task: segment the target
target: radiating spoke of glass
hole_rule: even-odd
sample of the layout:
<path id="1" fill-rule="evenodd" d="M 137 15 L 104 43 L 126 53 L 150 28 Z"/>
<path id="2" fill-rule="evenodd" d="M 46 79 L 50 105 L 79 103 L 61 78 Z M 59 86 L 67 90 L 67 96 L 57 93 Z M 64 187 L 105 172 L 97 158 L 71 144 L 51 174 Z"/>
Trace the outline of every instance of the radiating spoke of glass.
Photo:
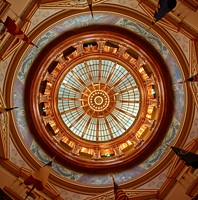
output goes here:
<path id="1" fill-rule="evenodd" d="M 74 98 L 58 98 L 58 100 L 66 100 L 79 101 L 84 101 L 84 99 Z"/>
<path id="2" fill-rule="evenodd" d="M 97 125 L 96 127 L 97 122 L 97 118 L 92 117 L 87 129 L 83 137 L 85 139 L 93 141 L 97 141 L 96 136 L 96 129 Z"/>
<path id="3" fill-rule="evenodd" d="M 112 86 L 113 88 L 114 86 L 124 75 L 128 73 L 128 71 L 119 64 L 117 64 L 114 71 L 113 72 L 110 79 L 108 83 L 108 85 L 111 89 Z"/>
<path id="4" fill-rule="evenodd" d="M 90 115 L 89 119 L 86 124 L 83 131 L 82 137 L 84 137 L 85 134 L 90 124 L 92 117 Z"/>
<path id="5" fill-rule="evenodd" d="M 78 90 L 83 91 L 85 88 L 84 87 L 79 81 L 73 74 L 71 70 L 65 77 L 62 82 L 62 84 L 64 84 L 68 87 L 70 86 L 71 87 Z"/>
<path id="6" fill-rule="evenodd" d="M 99 68 L 99 73 L 98 78 L 99 90 L 100 88 L 101 80 L 101 76 L 102 64 L 101 59 L 100 57 Z"/>
<path id="7" fill-rule="evenodd" d="M 112 90 L 124 80 L 129 74 L 129 72 L 122 77 L 120 77 L 120 79 L 111 87 L 111 91 Z"/>
<path id="8" fill-rule="evenodd" d="M 126 131 L 126 129 L 124 125 L 119 121 L 117 117 L 112 114 L 111 115 L 118 124 Z"/>
<path id="9" fill-rule="evenodd" d="M 110 72 L 109 77 L 108 75 L 105 85 L 105 89 L 108 84 L 116 68 L 117 62 L 115 62 L 113 67 L 111 71 Z"/>
<path id="10" fill-rule="evenodd" d="M 84 63 L 88 76 L 90 81 L 92 85 L 93 87 L 94 85 L 94 83 L 90 72 L 87 64 L 85 60 Z"/>
<path id="11" fill-rule="evenodd" d="M 134 89 L 139 87 L 137 86 L 136 84 L 135 86 L 128 88 L 124 90 L 122 90 L 116 93 L 114 93 L 114 96 L 119 95 L 123 93 L 127 92 L 131 90 L 135 90 Z"/>
<path id="12" fill-rule="evenodd" d="M 105 141 L 113 139 L 113 136 L 111 132 L 109 127 L 108 126 L 108 122 L 104 119 L 106 118 L 99 118 L 99 134 L 98 141 Z"/>
<path id="13" fill-rule="evenodd" d="M 110 136 L 113 140 L 113 135 L 110 127 L 109 122 L 108 122 L 106 117 L 104 117 L 105 122 L 108 129 L 108 131 L 110 135 Z"/>
<path id="14" fill-rule="evenodd" d="M 96 129 L 96 139 L 98 142 L 99 132 L 99 118 L 97 118 Z"/>
<path id="15" fill-rule="evenodd" d="M 86 113 L 84 113 L 76 119 L 69 127 L 70 128 L 76 125 L 80 120 L 81 119 L 83 118 Z"/>
<path id="16" fill-rule="evenodd" d="M 77 75 L 79 75 L 77 76 L 81 78 L 80 79 L 84 82 L 86 86 L 89 86 L 91 83 L 89 75 L 89 73 L 88 73 L 86 68 L 87 68 L 86 62 L 84 61 L 83 63 L 79 63 L 75 68 L 74 67 L 72 71 Z"/>
<path id="17" fill-rule="evenodd" d="M 94 84 L 98 84 L 99 69 L 99 65 L 100 61 L 99 59 L 93 59 L 95 60 L 90 60 L 86 61 L 86 63 L 88 66 L 90 73 L 91 76 Z"/>
<path id="18" fill-rule="evenodd" d="M 124 114 L 129 116 L 133 118 L 136 118 L 136 116 L 129 113 L 123 110 L 116 107 L 115 109 L 123 113 Z"/>
<path id="19" fill-rule="evenodd" d="M 130 100 L 115 100 L 115 102 L 129 103 L 140 103 L 140 101 Z"/>
<path id="20" fill-rule="evenodd" d="M 126 129 L 128 129 L 135 120 L 134 116 L 131 116 L 127 114 L 121 110 L 115 109 L 112 113 L 120 122 L 121 123 L 123 124 Z"/>
<path id="21" fill-rule="evenodd" d="M 111 116 L 113 115 L 109 115 L 106 117 L 110 128 L 113 136 L 113 138 L 115 138 L 123 134 L 125 131 L 119 123 L 117 123 L 116 117 Z"/>
<path id="22" fill-rule="evenodd" d="M 73 90 L 82 94 L 86 95 L 88 94 L 84 94 L 81 90 L 74 88 L 74 87 L 69 85 L 65 83 L 62 83 L 63 86 L 64 84 L 64 86 L 69 88 Z"/>
<path id="23" fill-rule="evenodd" d="M 139 113 L 141 102 L 141 98 L 138 85 L 130 72 L 126 68 L 114 61 L 101 58 L 96 58 L 84 61 L 83 61 L 75 66 L 71 71 L 66 74 L 59 88 L 57 98 L 57 106 L 61 117 L 66 126 L 76 135 L 86 140 L 92 141 L 103 142 L 111 140 L 125 133 L 134 123 Z"/>
<path id="24" fill-rule="evenodd" d="M 60 113 L 62 115 L 73 111 L 83 107 L 84 106 L 78 106 L 80 107 L 71 108 L 73 109 L 66 110 Z"/>
<path id="25" fill-rule="evenodd" d="M 76 134 L 77 136 L 82 137 L 83 137 L 83 131 L 82 127 L 85 127 L 88 122 L 90 118 L 90 116 L 85 113 L 84 113 L 74 121 L 76 123 L 73 123 L 70 129 L 70 130 Z M 77 120 L 77 124 L 76 122 Z"/>
<path id="26" fill-rule="evenodd" d="M 71 71 L 72 73 L 78 80 L 83 86 L 91 92 L 90 90 L 86 85 L 77 74 L 73 71 Z"/>

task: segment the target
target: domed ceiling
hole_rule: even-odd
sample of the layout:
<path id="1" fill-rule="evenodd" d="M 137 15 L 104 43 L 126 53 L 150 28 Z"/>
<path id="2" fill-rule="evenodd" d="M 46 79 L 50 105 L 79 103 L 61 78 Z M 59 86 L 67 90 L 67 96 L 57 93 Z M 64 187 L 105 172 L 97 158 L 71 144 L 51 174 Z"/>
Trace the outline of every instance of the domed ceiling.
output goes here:
<path id="1" fill-rule="evenodd" d="M 175 84 L 182 79 L 182 72 L 177 57 L 181 55 L 179 49 L 177 54 L 173 54 L 172 49 L 178 48 L 172 41 L 170 36 L 162 29 L 148 29 L 150 24 L 139 14 L 130 12 L 129 16 L 123 15 L 124 10 L 114 8 L 112 12 L 103 11 L 102 7 L 98 7 L 93 19 L 87 12 L 77 12 L 72 14 L 66 11 L 58 13 L 46 20 L 33 30 L 32 35 L 38 48 L 23 45 L 15 58 L 15 64 L 18 60 L 18 71 L 12 72 L 15 77 L 14 81 L 13 98 L 14 104 L 22 109 L 14 111 L 13 120 L 19 135 L 14 136 L 20 138 L 22 151 L 26 150 L 33 158 L 32 162 L 36 158 L 45 163 L 55 156 L 56 160 L 53 164 L 54 175 L 55 179 L 60 180 L 72 185 L 95 187 L 108 189 L 112 181 L 108 173 L 113 172 L 118 183 L 140 185 L 147 181 L 165 168 L 169 153 L 169 149 L 166 144 L 171 144 L 183 134 L 180 126 L 183 122 L 185 117 L 184 113 L 188 113 L 184 100 L 185 86 Z M 106 10 L 111 11 L 111 7 Z"/>
<path id="2" fill-rule="evenodd" d="M 163 129 L 165 133 L 170 121 L 172 112 L 167 112 L 167 109 L 172 110 L 172 90 L 170 84 L 165 84 L 163 74 L 166 74 L 166 80 L 171 82 L 164 61 L 146 40 L 136 34 L 127 31 L 118 27 L 100 25 L 80 28 L 75 31 L 69 31 L 60 36 L 50 43 L 50 51 L 46 51 L 49 47 L 47 46 L 43 49 L 34 61 L 31 68 L 26 82 L 25 103 L 28 112 L 30 107 L 30 116 L 32 117 L 30 125 L 51 148 L 53 152 L 58 151 L 57 156 L 68 165 L 68 161 L 75 163 L 75 167 L 93 168 L 98 170 L 105 168 L 118 167 L 134 160 L 134 155 L 138 160 L 142 157 L 148 157 L 149 153 L 144 154 L 146 150 L 152 152 L 154 148 L 150 143 L 162 141 L 164 134 L 159 129 Z M 152 54 L 145 53 L 146 47 L 153 50 Z M 158 115 L 159 111 L 164 115 Z M 57 150 L 58 143 L 60 150 Z"/>

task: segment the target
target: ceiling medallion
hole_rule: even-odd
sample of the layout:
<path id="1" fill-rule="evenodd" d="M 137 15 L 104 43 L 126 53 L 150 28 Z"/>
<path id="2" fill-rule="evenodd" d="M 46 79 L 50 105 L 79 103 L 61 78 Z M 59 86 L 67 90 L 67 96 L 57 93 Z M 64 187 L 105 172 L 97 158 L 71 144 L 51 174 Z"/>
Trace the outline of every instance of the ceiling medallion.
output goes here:
<path id="1" fill-rule="evenodd" d="M 34 112 L 34 119 L 37 125 L 37 129 L 39 134 L 53 152 L 57 152 L 57 157 L 61 157 L 62 161 L 65 160 L 86 169 L 89 168 L 101 169 L 101 164 L 103 164 L 103 168 L 107 168 L 125 164 L 146 154 L 141 146 L 147 147 L 150 142 L 154 141 L 161 126 L 165 129 L 161 123 L 166 115 L 167 110 L 167 100 L 166 89 L 161 80 L 163 74 L 161 71 L 161 62 L 152 61 L 147 54 L 137 45 L 142 45 L 143 48 L 148 45 L 143 43 L 135 44 L 138 40 L 130 34 L 130 37 L 126 35 L 123 43 L 123 32 L 118 33 L 109 29 L 105 33 L 103 26 L 102 31 L 98 30 L 87 36 L 87 30 L 81 34 L 74 37 L 66 37 L 68 42 L 64 41 L 55 47 L 48 60 L 46 57 L 39 69 L 42 74 L 40 79 L 36 76 L 32 87 L 37 93 L 39 97 L 36 101 L 33 98 L 33 105 L 38 108 L 39 112 Z M 165 113 L 161 116 L 159 113 Z M 54 58 L 52 62 L 52 54 Z"/>
<path id="2" fill-rule="evenodd" d="M 109 104 L 110 104 L 110 100 L 109 96 L 104 90 L 100 89 L 101 90 L 93 90 L 90 95 L 89 93 L 88 100 L 88 104 L 91 109 L 95 112 L 99 112 L 103 111 L 108 108 Z M 101 115 L 98 115 L 98 117 L 101 117 Z M 113 103 L 112 100 L 111 102 Z M 85 104 L 84 105 L 85 107 Z"/>

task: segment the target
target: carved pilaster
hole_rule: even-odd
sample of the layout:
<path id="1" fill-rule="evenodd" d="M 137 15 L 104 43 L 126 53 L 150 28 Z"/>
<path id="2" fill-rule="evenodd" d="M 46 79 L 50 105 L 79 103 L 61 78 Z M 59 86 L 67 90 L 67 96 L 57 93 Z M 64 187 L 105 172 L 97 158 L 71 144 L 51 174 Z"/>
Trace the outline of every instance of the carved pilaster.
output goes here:
<path id="1" fill-rule="evenodd" d="M 94 160 L 98 160 L 101 159 L 100 152 L 101 151 L 97 148 L 93 150 L 93 155 L 92 159 Z"/>
<path id="2" fill-rule="evenodd" d="M 55 141 L 56 142 L 59 144 L 60 144 L 60 142 L 63 138 L 64 137 L 62 133 L 60 132 L 59 132 L 54 136 L 53 137 L 53 138 Z"/>
<path id="3" fill-rule="evenodd" d="M 51 74 L 48 72 L 47 71 L 44 75 L 43 79 L 49 81 L 49 82 L 53 82 L 55 79 L 55 77 Z"/>
<path id="4" fill-rule="evenodd" d="M 98 51 L 101 52 L 103 51 L 106 43 L 106 40 L 98 39 L 97 41 L 98 47 Z"/>
<path id="5" fill-rule="evenodd" d="M 1 113 L 0 116 L 0 157 L 5 158 L 9 158 L 9 139 L 8 122 L 8 113 Z"/>
<path id="6" fill-rule="evenodd" d="M 119 57 L 123 56 L 123 55 L 125 52 L 127 48 L 126 46 L 119 44 L 119 48 L 117 53 L 119 56 Z"/>
<path id="7" fill-rule="evenodd" d="M 73 148 L 71 153 L 74 155 L 78 155 L 77 156 L 79 155 L 79 150 L 80 152 L 81 145 L 77 144 L 75 144 Z"/>
<path id="8" fill-rule="evenodd" d="M 80 42 L 78 43 L 74 45 L 73 45 L 76 49 L 77 55 L 82 55 L 84 52 L 83 44 L 84 43 Z"/>
<path id="9" fill-rule="evenodd" d="M 142 66 L 146 64 L 144 60 L 140 57 L 139 56 L 134 65 L 134 67 L 138 69 L 142 67 Z"/>
<path id="10" fill-rule="evenodd" d="M 115 153 L 115 157 L 120 157 L 124 155 L 124 153 L 120 150 L 119 146 L 115 146 L 113 149 Z"/>
<path id="11" fill-rule="evenodd" d="M 43 116 L 43 118 L 42 116 L 43 122 L 45 125 L 49 123 L 49 122 L 53 120 L 52 116 L 50 115 L 46 116 Z"/>
<path id="12" fill-rule="evenodd" d="M 160 103 L 158 99 L 148 99 L 147 105 L 148 104 L 150 106 L 156 107 L 160 107 L 159 106 Z"/>
<path id="13" fill-rule="evenodd" d="M 58 56 L 57 54 L 56 61 L 57 61 L 63 66 L 65 66 L 67 61 L 66 60 L 63 55 L 64 54 L 59 54 Z"/>
<path id="14" fill-rule="evenodd" d="M 51 99 L 50 95 L 48 95 L 44 94 L 44 95 L 40 93 L 39 99 L 40 97 L 40 102 L 49 102 Z"/>
<path id="15" fill-rule="evenodd" d="M 156 120 L 153 120 L 146 118 L 144 124 L 151 129 L 153 128 L 155 121 Z"/>
<path id="16" fill-rule="evenodd" d="M 153 75 L 152 76 L 145 80 L 145 84 L 148 85 L 155 85 L 155 79 Z"/>
<path id="17" fill-rule="evenodd" d="M 138 147 L 142 142 L 144 140 L 141 140 L 135 135 L 132 136 L 132 141 L 134 145 L 134 147 Z"/>

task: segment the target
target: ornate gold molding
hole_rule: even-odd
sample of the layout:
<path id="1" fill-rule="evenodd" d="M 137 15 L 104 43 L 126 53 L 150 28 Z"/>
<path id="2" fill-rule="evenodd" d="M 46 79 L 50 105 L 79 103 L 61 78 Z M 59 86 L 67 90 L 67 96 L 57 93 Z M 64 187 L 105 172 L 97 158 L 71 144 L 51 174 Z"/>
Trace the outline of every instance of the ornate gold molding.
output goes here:
<path id="1" fill-rule="evenodd" d="M 9 159 L 9 142 L 10 144 L 9 138 L 10 140 L 9 133 L 9 116 L 7 112 L 3 112 L 5 113 L 0 113 L 0 158 L 7 159 Z M 0 89 L 0 107 L 6 107 L 1 91 Z"/>
<path id="2" fill-rule="evenodd" d="M 70 8 L 80 9 L 88 7 L 88 5 L 87 0 L 80 0 L 82 1 L 76 0 L 41 0 L 39 3 L 39 7 L 44 8 L 61 8 L 65 9 Z M 93 0 L 92 5 L 93 5 L 107 1 L 105 0 Z"/>
<path id="3" fill-rule="evenodd" d="M 143 190 L 139 189 L 135 190 L 136 189 L 131 189 L 126 190 L 123 190 L 129 198 L 130 199 L 136 200 L 140 199 L 142 200 L 146 200 L 154 198 L 157 198 L 158 194 L 158 190 L 150 189 L 151 190 L 147 189 L 141 189 Z M 110 200 L 114 199 L 114 194 L 113 187 L 112 185 L 112 190 L 108 192 L 102 193 L 104 194 L 97 195 L 93 197 L 86 199 L 89 200 Z"/>
<path id="4" fill-rule="evenodd" d="M 193 40 L 191 41 L 190 42 L 190 70 L 189 77 L 185 77 L 188 78 L 198 73 L 198 40 Z M 189 83 L 191 87 L 192 93 L 194 97 L 197 107 L 198 107 L 198 83 L 196 82 L 191 82 L 193 83 Z"/>

